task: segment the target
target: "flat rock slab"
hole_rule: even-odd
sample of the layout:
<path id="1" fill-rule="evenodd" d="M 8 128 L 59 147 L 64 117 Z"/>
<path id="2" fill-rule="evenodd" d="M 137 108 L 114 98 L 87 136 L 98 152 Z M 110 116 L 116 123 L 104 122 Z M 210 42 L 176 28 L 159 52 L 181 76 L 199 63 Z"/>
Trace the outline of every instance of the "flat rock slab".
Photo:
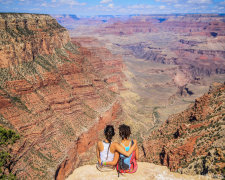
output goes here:
<path id="1" fill-rule="evenodd" d="M 74 170 L 74 172 L 66 179 L 69 180 L 119 180 L 117 179 L 126 180 L 156 180 L 210 180 L 211 178 L 209 177 L 197 175 L 194 176 L 170 172 L 167 167 L 143 162 L 138 162 L 138 169 L 136 173 L 132 174 L 120 174 L 120 176 L 118 179 L 118 175 L 116 170 L 115 170 L 108 172 L 101 172 L 96 169 L 96 165 L 86 165 L 78 168 Z"/>

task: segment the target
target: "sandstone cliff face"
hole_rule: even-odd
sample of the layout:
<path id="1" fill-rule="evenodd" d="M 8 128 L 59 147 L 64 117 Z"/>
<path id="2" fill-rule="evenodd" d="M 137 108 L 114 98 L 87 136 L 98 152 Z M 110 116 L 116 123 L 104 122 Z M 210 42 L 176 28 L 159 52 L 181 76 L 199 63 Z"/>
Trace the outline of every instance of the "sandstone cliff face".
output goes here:
<path id="1" fill-rule="evenodd" d="M 56 20 L 47 15 L 21 14 L 0 14 L 0 47 L 1 45 L 0 54 L 0 67 L 3 68 L 9 67 L 11 65 L 16 65 L 20 63 L 29 61 L 33 61 L 36 56 L 43 54 L 52 54 L 55 50 L 55 48 L 60 48 L 65 45 L 69 42 L 69 37 L 68 33 L 65 28 L 58 24 Z"/>
<path id="2" fill-rule="evenodd" d="M 13 148 L 13 171 L 19 178 L 32 179 L 50 179 L 54 177 L 58 179 L 63 179 L 75 168 L 85 161 L 90 161 L 84 152 L 88 151 L 96 143 L 99 133 L 107 123 L 112 123 L 112 121 L 117 121 L 121 113 L 121 107 L 114 89 L 118 89 L 119 81 L 123 79 L 119 76 L 116 82 L 112 81 L 114 77 L 107 74 L 109 68 L 121 75 L 122 65 L 115 63 L 105 62 L 103 58 L 95 55 L 88 49 L 80 46 L 79 42 L 73 41 L 71 42 L 67 31 L 57 23 L 54 19 L 47 15 L 19 14 L 0 14 L 0 21 L 1 41 L 0 49 L 0 122 L 3 126 L 15 129 L 21 136 L 20 142 Z M 109 51 L 105 50 L 112 60 L 114 58 Z M 94 52 L 100 51 L 100 48 Z"/>
<path id="3" fill-rule="evenodd" d="M 73 41 L 79 42 L 82 46 L 83 47 L 87 48 L 90 53 L 87 56 L 92 64 L 95 66 L 97 71 L 101 73 L 104 77 L 104 81 L 110 84 L 109 88 L 114 92 L 119 93 L 119 91 L 124 89 L 124 88 L 122 84 L 122 80 L 126 78 L 122 71 L 126 68 L 124 64 L 123 63 L 122 57 L 121 55 L 117 55 L 111 54 L 111 52 L 102 45 L 97 39 L 88 37 L 83 37 L 81 38 L 72 38 L 72 42 Z M 103 61 L 99 61 L 100 58 Z"/>
<path id="4" fill-rule="evenodd" d="M 220 84 L 215 84 L 215 86 L 210 89 L 209 93 L 197 99 L 193 105 L 183 112 L 172 116 L 157 130 L 153 131 L 150 135 L 148 140 L 145 141 L 144 148 L 147 160 L 154 163 L 168 166 L 173 171 L 178 171 L 182 173 L 195 174 L 209 174 L 214 177 L 221 178 L 224 176 L 225 155 L 224 146 L 224 127 L 223 123 L 225 115 L 224 103 L 225 93 L 225 86 Z"/>

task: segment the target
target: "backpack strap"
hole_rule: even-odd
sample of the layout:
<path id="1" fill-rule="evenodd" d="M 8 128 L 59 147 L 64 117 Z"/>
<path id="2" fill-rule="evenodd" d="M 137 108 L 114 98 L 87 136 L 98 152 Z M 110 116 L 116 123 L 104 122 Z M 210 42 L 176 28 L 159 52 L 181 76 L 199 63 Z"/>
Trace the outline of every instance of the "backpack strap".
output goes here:
<path id="1" fill-rule="evenodd" d="M 131 142 L 130 140 L 129 147 L 131 147 Z"/>
<path id="2" fill-rule="evenodd" d="M 133 140 L 131 141 L 130 142 L 128 146 L 128 147 L 132 147 L 130 146 L 134 144 L 133 141 Z M 121 144 L 125 149 L 126 147 L 122 142 Z"/>
<path id="3" fill-rule="evenodd" d="M 121 144 L 125 149 L 126 147 L 122 142 Z"/>

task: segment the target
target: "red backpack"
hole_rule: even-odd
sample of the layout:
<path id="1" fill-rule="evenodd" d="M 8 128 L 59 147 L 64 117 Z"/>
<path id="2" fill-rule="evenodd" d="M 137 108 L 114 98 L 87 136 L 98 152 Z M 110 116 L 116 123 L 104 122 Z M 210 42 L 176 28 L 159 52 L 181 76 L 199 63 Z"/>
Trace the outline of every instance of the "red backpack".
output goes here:
<path id="1" fill-rule="evenodd" d="M 138 164 L 137 166 L 136 157 L 136 153 L 134 150 L 131 155 L 128 157 L 122 157 L 120 156 L 118 161 L 117 166 L 116 168 L 118 173 L 118 177 L 119 177 L 119 173 L 135 173 L 137 170 Z M 126 158 L 127 160 L 127 158 L 130 159 L 129 163 L 131 164 L 126 164 L 124 161 Z M 132 139 L 132 142 L 131 147 L 134 144 Z"/>

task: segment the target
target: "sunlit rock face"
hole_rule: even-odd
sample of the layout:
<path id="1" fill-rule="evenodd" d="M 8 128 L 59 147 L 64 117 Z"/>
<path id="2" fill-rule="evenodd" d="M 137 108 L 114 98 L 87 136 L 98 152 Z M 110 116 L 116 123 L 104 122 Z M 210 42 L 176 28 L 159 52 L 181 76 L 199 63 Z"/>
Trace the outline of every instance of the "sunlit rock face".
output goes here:
<path id="1" fill-rule="evenodd" d="M 85 162 L 93 160 L 86 151 L 94 153 L 93 147 L 98 139 L 99 134 L 107 124 L 117 122 L 121 115 L 121 109 L 119 100 L 117 94 L 122 86 L 123 75 L 121 71 L 124 68 L 117 56 L 113 56 L 109 51 L 100 48 L 93 51 L 81 46 L 79 42 L 75 40 L 71 41 L 66 29 L 59 25 L 56 20 L 48 15 L 20 14 L 1 14 L 0 17 L 0 85 L 0 125 L 14 129 L 20 134 L 21 138 L 13 149 L 13 170 L 19 178 L 34 179 L 42 179 L 63 178 L 73 171 L 73 169 Z M 112 60 L 112 62 L 105 61 L 104 56 Z M 98 53 L 102 55 L 97 56 Z"/>
<path id="2" fill-rule="evenodd" d="M 138 169 L 136 173 L 132 174 L 121 174 L 119 175 L 119 179 L 135 179 L 144 180 L 148 179 L 155 180 L 161 180 L 165 179 L 174 180 L 181 180 L 179 179 L 186 180 L 190 180 L 188 179 L 197 180 L 210 180 L 211 178 L 204 176 L 197 175 L 191 176 L 193 175 L 188 175 L 171 172 L 169 170 L 167 167 L 163 166 L 156 165 L 144 162 L 138 162 Z M 116 171 L 116 170 L 108 172 L 101 172 L 97 170 L 95 165 L 88 165 L 77 168 L 67 179 L 67 180 L 80 179 L 90 180 L 94 179 L 99 180 L 108 180 L 106 179 L 116 180 L 118 179 L 118 175 Z"/>
<path id="3" fill-rule="evenodd" d="M 1 57 L 0 62 L 0 67 L 5 68 L 11 65 L 21 64 L 19 63 L 33 61 L 36 56 L 43 54 L 47 55 L 54 53 L 56 48 L 61 48 L 69 42 L 69 37 L 68 33 L 65 28 L 58 24 L 56 20 L 47 15 L 22 14 L 1 14 L 0 17 L 1 21 L 0 22 L 0 27 L 1 35 L 0 39 L 1 45 L 0 53 Z"/>
<path id="4" fill-rule="evenodd" d="M 149 139 L 145 141 L 144 149 L 146 154 L 145 155 L 149 162 L 154 162 L 154 163 L 168 166 L 170 170 L 188 174 L 208 174 L 213 177 L 222 178 L 224 174 L 223 172 L 224 166 L 224 135 L 225 131 L 223 126 L 224 116 L 224 108 L 225 88 L 224 84 L 214 84 L 208 93 L 194 101 L 196 102 L 193 104 L 186 110 L 181 113 L 170 116 L 169 118 L 159 129 L 154 131 L 150 134 Z"/>

